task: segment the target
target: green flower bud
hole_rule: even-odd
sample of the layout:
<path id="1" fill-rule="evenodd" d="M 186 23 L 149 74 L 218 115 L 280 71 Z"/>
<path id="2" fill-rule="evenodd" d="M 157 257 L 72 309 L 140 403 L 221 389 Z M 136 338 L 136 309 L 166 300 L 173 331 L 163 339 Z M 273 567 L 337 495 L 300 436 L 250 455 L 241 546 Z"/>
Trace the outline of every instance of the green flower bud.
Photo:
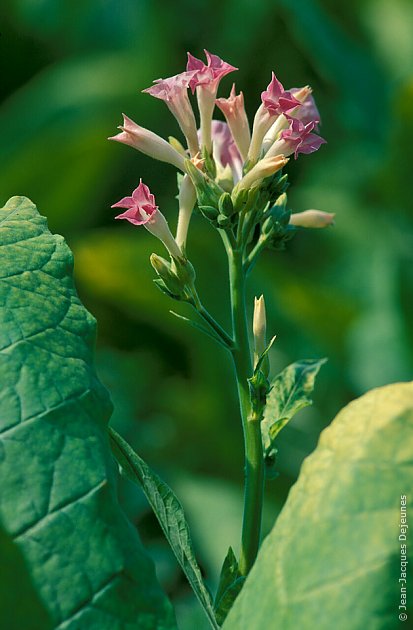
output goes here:
<path id="1" fill-rule="evenodd" d="M 191 160 L 185 160 L 185 168 L 193 183 L 197 194 L 198 204 L 202 206 L 208 205 L 213 207 L 218 205 L 218 202 L 220 197 L 224 191 L 211 179 L 208 177 L 193 164 Z"/>
<path id="2" fill-rule="evenodd" d="M 153 253 L 150 257 L 150 262 L 152 266 L 162 282 L 163 285 L 174 298 L 181 298 L 185 289 L 185 283 L 174 272 L 172 268 L 172 264 L 163 258 Z M 161 284 L 157 283 L 158 287 L 161 288 Z"/>
<path id="3" fill-rule="evenodd" d="M 219 214 L 217 218 L 217 222 L 220 227 L 225 228 L 223 227 L 227 227 L 231 224 L 231 220 L 230 217 L 228 217 L 222 214 Z"/>
<path id="4" fill-rule="evenodd" d="M 201 205 L 203 206 L 198 206 L 201 212 L 209 221 L 214 222 L 215 222 L 219 213 L 218 209 L 214 207 L 205 205 Z"/>
<path id="5" fill-rule="evenodd" d="M 196 276 L 195 270 L 193 266 L 190 261 L 185 258 L 181 258 L 179 259 L 173 259 L 171 266 L 173 272 L 185 288 L 193 286 Z"/>
<path id="6" fill-rule="evenodd" d="M 227 191 L 226 193 L 222 194 L 219 200 L 218 209 L 219 207 L 220 214 L 225 216 L 226 217 L 230 217 L 235 211 L 231 196 Z"/>

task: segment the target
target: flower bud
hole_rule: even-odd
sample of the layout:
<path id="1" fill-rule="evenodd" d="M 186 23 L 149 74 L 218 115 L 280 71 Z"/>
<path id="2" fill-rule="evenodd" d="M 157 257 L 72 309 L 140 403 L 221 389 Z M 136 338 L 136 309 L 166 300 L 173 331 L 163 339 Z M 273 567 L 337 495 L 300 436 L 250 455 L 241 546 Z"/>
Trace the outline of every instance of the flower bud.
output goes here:
<path id="1" fill-rule="evenodd" d="M 254 365 L 256 365 L 260 357 L 266 348 L 266 313 L 264 297 L 262 294 L 259 299 L 255 297 L 254 302 L 253 328 L 254 346 Z"/>
<path id="2" fill-rule="evenodd" d="M 176 259 L 174 258 L 171 263 L 171 267 L 176 276 L 177 276 L 184 286 L 189 287 L 193 286 L 196 278 L 195 270 L 193 266 L 188 259 L 184 258 Z"/>
<path id="3" fill-rule="evenodd" d="M 216 103 L 220 110 L 223 112 L 236 144 L 241 155 L 244 160 L 246 159 L 251 139 L 251 135 L 247 116 L 245 110 L 243 92 L 236 96 L 235 84 L 233 84 L 229 99 L 221 98 L 217 99 Z"/>
<path id="4" fill-rule="evenodd" d="M 234 190 L 247 189 L 251 188 L 255 184 L 260 183 L 261 180 L 272 175 L 284 167 L 288 163 L 288 158 L 286 158 L 282 155 L 276 155 L 278 156 L 263 159 L 258 162 L 240 181 L 237 185 Z"/>
<path id="5" fill-rule="evenodd" d="M 217 206 L 221 195 L 224 191 L 212 180 L 209 178 L 198 168 L 194 164 L 191 160 L 185 160 L 185 167 L 187 172 L 190 177 L 195 188 L 199 205 Z"/>
<path id="6" fill-rule="evenodd" d="M 227 192 L 220 196 L 218 207 L 220 212 L 220 213 L 226 217 L 231 217 L 234 212 L 234 206 L 231 197 L 231 195 Z"/>
<path id="7" fill-rule="evenodd" d="M 173 136 L 168 136 L 168 141 L 171 146 L 181 155 L 185 158 L 187 157 L 187 152 L 182 144 L 178 139 Z"/>
<path id="8" fill-rule="evenodd" d="M 196 202 L 196 191 L 189 175 L 185 175 L 180 183 L 178 199 L 179 203 L 179 212 L 176 236 L 176 241 L 179 247 L 185 246 L 188 232 L 189 225 L 193 209 Z"/>
<path id="9" fill-rule="evenodd" d="M 310 209 L 306 211 L 298 213 L 292 214 L 290 220 L 290 224 L 298 227 L 309 228 L 324 228 L 329 226 L 333 224 L 335 215 L 334 213 L 329 213 L 317 210 Z"/>
<path id="10" fill-rule="evenodd" d="M 150 263 L 170 294 L 175 297 L 180 298 L 183 294 L 186 285 L 181 281 L 173 271 L 171 263 L 154 253 L 150 257 Z"/>

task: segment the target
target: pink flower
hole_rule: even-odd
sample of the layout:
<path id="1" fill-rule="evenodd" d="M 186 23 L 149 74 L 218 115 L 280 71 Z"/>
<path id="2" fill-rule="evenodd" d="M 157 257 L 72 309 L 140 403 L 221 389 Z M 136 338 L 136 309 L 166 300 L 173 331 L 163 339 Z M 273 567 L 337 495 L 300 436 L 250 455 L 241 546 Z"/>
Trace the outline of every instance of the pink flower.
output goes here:
<path id="1" fill-rule="evenodd" d="M 250 143 L 251 137 L 248 119 L 245 110 L 243 93 L 236 95 L 235 83 L 233 86 L 229 98 L 220 98 L 216 100 L 216 103 L 219 108 L 224 114 L 238 149 L 245 161 Z"/>
<path id="2" fill-rule="evenodd" d="M 110 207 L 115 208 L 127 208 L 127 211 L 115 217 L 117 219 L 125 219 L 135 225 L 145 225 L 158 210 L 158 206 L 155 205 L 155 199 L 153 194 L 151 194 L 149 188 L 140 180 L 139 186 L 133 191 L 132 196 L 125 197 Z"/>
<path id="3" fill-rule="evenodd" d="M 172 257 L 178 258 L 182 258 L 182 253 L 171 233 L 165 218 L 156 205 L 155 198 L 146 185 L 140 179 L 140 184 L 133 192 L 131 196 L 125 197 L 110 207 L 115 208 L 126 208 L 126 212 L 116 216 L 115 219 L 125 219 L 135 225 L 144 225 L 145 228 L 163 242 Z"/>
<path id="4" fill-rule="evenodd" d="M 188 52 L 187 72 L 194 72 L 189 84 L 193 94 L 197 86 L 208 86 L 212 91 L 216 90 L 220 81 L 225 75 L 239 69 L 224 61 L 219 57 L 204 50 L 207 60 L 207 64 L 192 55 Z"/>
<path id="5" fill-rule="evenodd" d="M 266 150 L 263 146 L 263 141 L 265 136 L 278 117 L 300 105 L 300 103 L 289 91 L 285 91 L 282 85 L 278 80 L 273 71 L 271 81 L 266 90 L 262 92 L 261 97 L 262 102 L 255 115 L 254 120 L 252 136 L 248 154 L 248 159 L 253 165 L 258 160 L 263 149 Z"/>
<path id="6" fill-rule="evenodd" d="M 291 118 L 296 118 L 306 124 L 312 122 L 316 123 L 314 129 L 318 131 L 318 124 L 320 117 L 313 97 L 311 88 L 308 86 L 301 88 L 292 88 L 290 91 L 300 103 L 286 114 L 282 114 L 277 117 L 264 137 L 262 147 L 265 154 L 273 143 L 280 137 L 281 131 L 288 128 L 289 124 Z"/>
<path id="7" fill-rule="evenodd" d="M 202 145 L 210 154 L 212 149 L 211 127 L 213 114 L 218 87 L 221 80 L 225 75 L 237 69 L 233 66 L 225 62 L 216 55 L 214 55 L 205 50 L 205 54 L 207 59 L 207 64 L 188 53 L 187 73 L 193 73 L 189 83 L 193 93 L 196 88 L 200 118 L 201 140 Z"/>
<path id="8" fill-rule="evenodd" d="M 159 136 L 151 131 L 144 128 L 138 125 L 132 120 L 123 114 L 123 125 L 118 127 L 122 132 L 108 139 L 113 140 L 130 146 L 155 159 L 169 163 L 173 165 L 180 170 L 184 172 L 184 158 L 169 143 Z"/>
<path id="9" fill-rule="evenodd" d="M 306 96 L 304 100 L 298 99 L 301 101 L 301 105 L 293 112 L 293 116 L 305 124 L 312 122 L 317 122 L 314 128 L 317 132 L 318 128 L 318 124 L 321 119 L 320 114 L 316 105 L 315 100 L 310 91 Z M 293 96 L 299 95 L 303 90 L 303 88 L 291 88 L 290 91 Z"/>
<path id="10" fill-rule="evenodd" d="M 266 90 L 262 92 L 261 97 L 262 102 L 266 110 L 272 115 L 279 115 L 285 113 L 300 104 L 300 103 L 293 95 L 290 91 L 285 91 L 280 81 L 275 76 L 274 72 L 272 72 L 272 79 Z"/>
<path id="11" fill-rule="evenodd" d="M 295 118 L 290 118 L 289 128 L 282 131 L 280 135 L 280 139 L 276 141 L 268 151 L 266 155 L 267 157 L 283 154 L 287 156 L 293 154 L 296 160 L 299 153 L 307 154 L 317 151 L 321 145 L 327 143 L 324 139 L 312 132 L 317 124 L 313 121 L 306 124 Z"/>
<path id="12" fill-rule="evenodd" d="M 293 153 L 296 160 L 299 153 L 308 154 L 317 151 L 321 145 L 327 143 L 322 137 L 312 133 L 317 123 L 313 121 L 306 124 L 295 118 L 291 119 L 289 128 L 281 132 L 280 139 L 281 141 L 285 141 L 289 148 L 287 153 L 283 152 L 286 155 Z"/>
<path id="13" fill-rule="evenodd" d="M 180 127 L 187 141 L 191 155 L 195 155 L 199 150 L 196 128 L 196 122 L 192 107 L 187 93 L 190 82 L 195 73 L 193 72 L 183 72 L 183 73 L 164 79 L 159 79 L 154 81 L 154 85 L 142 91 L 148 93 L 156 98 L 163 100 L 177 120 Z"/>

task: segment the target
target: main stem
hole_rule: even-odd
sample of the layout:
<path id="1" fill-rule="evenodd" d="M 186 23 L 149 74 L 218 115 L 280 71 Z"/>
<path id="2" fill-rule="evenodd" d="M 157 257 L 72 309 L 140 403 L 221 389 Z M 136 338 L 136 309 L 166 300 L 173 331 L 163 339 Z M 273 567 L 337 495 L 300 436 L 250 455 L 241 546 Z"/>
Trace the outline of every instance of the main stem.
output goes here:
<path id="1" fill-rule="evenodd" d="M 236 375 L 240 408 L 243 427 L 245 451 L 245 471 L 244 508 L 241 547 L 239 567 L 242 574 L 247 575 L 255 560 L 259 548 L 263 501 L 264 479 L 263 454 L 260 422 L 251 413 L 248 378 L 252 376 L 252 365 L 248 334 L 245 293 L 245 277 L 241 251 L 227 248 L 229 264 L 232 318 L 234 339 L 235 344 L 232 353 Z"/>

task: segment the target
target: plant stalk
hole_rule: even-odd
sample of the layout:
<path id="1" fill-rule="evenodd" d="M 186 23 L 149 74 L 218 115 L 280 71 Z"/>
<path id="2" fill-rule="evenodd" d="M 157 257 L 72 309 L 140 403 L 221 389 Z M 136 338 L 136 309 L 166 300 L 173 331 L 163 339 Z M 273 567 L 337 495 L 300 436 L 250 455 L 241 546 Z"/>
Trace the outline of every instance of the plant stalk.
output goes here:
<path id="1" fill-rule="evenodd" d="M 247 325 L 245 287 L 246 278 L 243 266 L 242 251 L 238 250 L 227 249 L 229 264 L 232 320 L 233 328 L 234 346 L 232 353 L 235 368 L 244 437 L 245 453 L 245 469 L 244 508 L 239 569 L 243 575 L 247 575 L 255 560 L 260 542 L 264 484 L 264 473 L 263 454 L 260 422 L 251 412 L 250 396 L 248 381 L 253 372 Z"/>

